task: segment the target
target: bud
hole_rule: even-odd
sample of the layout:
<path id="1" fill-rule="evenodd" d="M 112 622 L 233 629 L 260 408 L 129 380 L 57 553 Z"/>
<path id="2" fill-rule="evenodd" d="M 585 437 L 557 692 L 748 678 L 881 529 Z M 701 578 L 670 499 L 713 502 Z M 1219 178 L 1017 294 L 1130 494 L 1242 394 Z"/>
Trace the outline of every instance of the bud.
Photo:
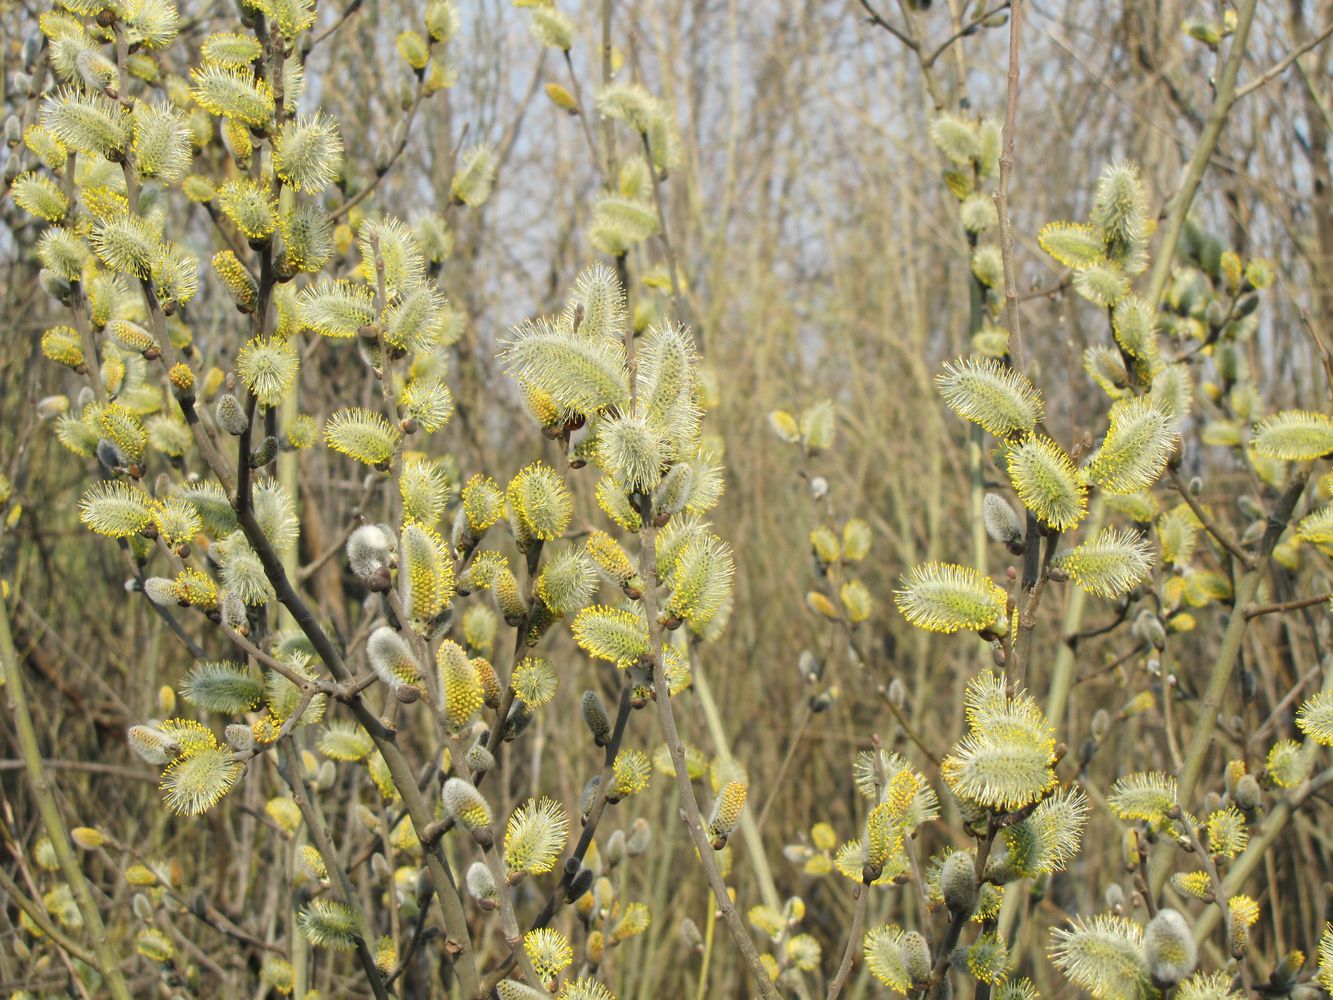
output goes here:
<path id="1" fill-rule="evenodd" d="M 63 395 L 54 395 L 42 398 L 36 405 L 36 410 L 40 419 L 49 420 L 69 411 L 69 399 Z"/>
<path id="2" fill-rule="evenodd" d="M 447 779 L 442 792 L 442 796 L 446 809 L 462 827 L 475 834 L 488 833 L 491 820 L 490 807 L 475 786 L 459 777 Z"/>
<path id="3" fill-rule="evenodd" d="M 602 699 L 596 691 L 588 690 L 582 695 L 581 705 L 583 718 L 594 737 L 595 744 L 600 747 L 604 747 L 609 744 L 612 734 L 612 726 Z"/>
<path id="4" fill-rule="evenodd" d="M 1234 799 L 1237 805 L 1242 809 L 1248 812 L 1258 808 L 1261 802 L 1261 790 L 1257 779 L 1252 774 L 1245 774 L 1238 779 L 1235 786 Z"/>
<path id="5" fill-rule="evenodd" d="M 489 661 L 483 657 L 479 656 L 473 658 L 472 662 L 475 667 L 483 695 L 484 704 L 491 709 L 497 709 L 501 703 L 503 692 L 498 677 Z"/>
<path id="6" fill-rule="evenodd" d="M 143 590 L 146 596 L 156 605 L 160 607 L 171 607 L 177 603 L 177 594 L 174 581 L 170 579 L 161 577 L 151 577 L 143 580 Z"/>
<path id="7" fill-rule="evenodd" d="M 518 583 L 512 572 L 506 566 L 498 569 L 492 581 L 492 596 L 497 609 L 508 626 L 515 627 L 520 626 L 528 613 L 528 607 L 519 591 Z"/>
<path id="8" fill-rule="evenodd" d="M 265 437 L 258 449 L 252 452 L 249 459 L 250 468 L 259 469 L 267 465 L 277 457 L 278 447 L 278 441 L 276 437 L 270 435 Z"/>
<path id="9" fill-rule="evenodd" d="M 613 869 L 618 866 L 625 856 L 625 835 L 623 830 L 615 830 L 609 837 L 601 853 L 607 870 Z"/>
<path id="10" fill-rule="evenodd" d="M 456 552 L 465 553 L 471 550 L 479 540 L 479 536 L 472 528 L 467 516 L 465 507 L 460 507 L 456 514 L 451 535 L 451 543 Z"/>
<path id="11" fill-rule="evenodd" d="M 697 926 L 692 919 L 687 917 L 681 921 L 680 928 L 681 935 L 687 946 L 696 953 L 702 954 L 704 946 L 704 940 Z"/>
<path id="12" fill-rule="evenodd" d="M 440 0 L 434 0 L 427 6 L 424 21 L 431 38 L 437 42 L 448 42 L 457 32 L 459 28 L 458 14 L 451 4 Z"/>
<path id="13" fill-rule="evenodd" d="M 529 726 L 534 716 L 531 707 L 525 703 L 516 699 L 513 704 L 504 722 L 502 729 L 502 737 L 505 742 L 511 742 L 519 737 Z"/>
<path id="14" fill-rule="evenodd" d="M 379 525 L 365 525 L 355 530 L 348 539 L 346 550 L 350 566 L 354 574 L 367 583 L 382 581 L 387 587 L 389 570 L 392 565 L 393 540 Z"/>
<path id="15" fill-rule="evenodd" d="M 895 677 L 890 683 L 887 694 L 890 703 L 900 710 L 904 708 L 906 697 L 906 688 L 904 682 L 899 678 Z"/>
<path id="16" fill-rule="evenodd" d="M 597 793 L 600 786 L 600 775 L 595 775 L 587 781 L 581 794 L 580 807 L 580 814 L 586 823 L 586 821 Z"/>
<path id="17" fill-rule="evenodd" d="M 1080 770 L 1085 769 L 1095 756 L 1098 748 L 1098 742 L 1090 736 L 1080 744 L 1078 755 Z"/>
<path id="18" fill-rule="evenodd" d="M 1110 724 L 1110 716 L 1106 709 L 1100 707 L 1094 714 L 1090 727 L 1090 731 L 1093 738 L 1099 742 L 1104 739 L 1109 728 Z"/>
<path id="19" fill-rule="evenodd" d="M 1296 977 L 1305 963 L 1305 954 L 1298 949 L 1283 955 L 1274 966 L 1271 981 L 1278 985 L 1290 985 L 1294 983 Z"/>
<path id="20" fill-rule="evenodd" d="M 932 970 L 932 965 L 929 947 L 922 934 L 916 931 L 908 931 L 903 937 L 900 943 L 900 948 L 906 973 L 912 983 L 921 983 L 929 980 Z"/>
<path id="21" fill-rule="evenodd" d="M 939 881 L 941 894 L 951 915 L 970 915 L 974 910 L 977 899 L 977 886 L 974 862 L 968 854 L 958 851 L 948 855 L 941 867 Z"/>
<path id="22" fill-rule="evenodd" d="M 107 841 L 105 836 L 99 829 L 83 826 L 73 828 L 70 832 L 71 838 L 76 845 L 86 850 L 92 850 L 100 847 Z"/>
<path id="23" fill-rule="evenodd" d="M 1000 495 L 987 493 L 983 499 L 983 520 L 987 533 L 992 540 L 1011 548 L 1022 544 L 1024 536 L 1024 529 L 1018 515 L 1008 501 Z"/>
<path id="24" fill-rule="evenodd" d="M 229 590 L 223 592 L 220 599 L 220 616 L 223 625 L 230 629 L 243 635 L 249 632 L 246 606 L 240 596 L 234 591 Z"/>
<path id="25" fill-rule="evenodd" d="M 578 108 L 577 102 L 571 93 L 565 88 L 555 83 L 547 83 L 545 89 L 548 99 L 559 108 L 572 114 L 577 112 Z"/>
<path id="26" fill-rule="evenodd" d="M 1148 924 L 1144 933 L 1144 954 L 1153 983 L 1160 988 L 1172 987 L 1193 972 L 1197 958 L 1197 951 L 1191 929 L 1183 916 L 1176 909 L 1162 908 Z"/>
<path id="27" fill-rule="evenodd" d="M 1146 609 L 1137 618 L 1131 631 L 1140 639 L 1150 643 L 1156 650 L 1164 650 L 1166 643 L 1166 636 L 1165 629 L 1159 617 Z"/>
<path id="28" fill-rule="evenodd" d="M 490 770 L 494 767 L 496 762 L 492 753 L 481 742 L 470 747 L 465 757 L 468 767 L 475 773 L 480 774 Z"/>
<path id="29" fill-rule="evenodd" d="M 238 436 L 244 433 L 248 427 L 248 421 L 239 401 L 232 393 L 223 393 L 218 396 L 215 408 L 215 413 L 218 424 L 225 432 L 234 436 Z"/>
<path id="30" fill-rule="evenodd" d="M 651 844 L 652 835 L 650 823 L 644 817 L 637 817 L 630 828 L 630 832 L 626 840 L 626 850 L 629 856 L 636 857 L 646 853 Z"/>
<path id="31" fill-rule="evenodd" d="M 132 909 L 135 915 L 142 921 L 149 924 L 153 919 L 153 906 L 148 896 L 143 893 L 135 893 L 132 902 Z"/>
<path id="32" fill-rule="evenodd" d="M 580 869 L 571 881 L 566 894 L 566 902 L 573 902 L 590 891 L 595 877 L 593 870 L 585 867 Z"/>
<path id="33" fill-rule="evenodd" d="M 474 862 L 468 869 L 465 876 L 468 889 L 471 894 L 485 910 L 493 910 L 498 908 L 499 904 L 497 887 L 491 870 L 482 862 Z"/>
<path id="34" fill-rule="evenodd" d="M 822 672 L 822 666 L 819 661 L 809 649 L 803 649 L 798 657 L 798 669 L 803 678 L 812 683 L 818 680 Z"/>
<path id="35" fill-rule="evenodd" d="M 693 466 L 684 463 L 671 466 L 658 484 L 654 492 L 653 510 L 659 515 L 674 515 L 684 509 L 690 497 L 693 478 Z"/>
<path id="36" fill-rule="evenodd" d="M 252 728 L 247 725 L 238 723 L 225 726 L 224 737 L 229 746 L 235 750 L 244 752 L 253 749 L 255 745 L 255 737 Z"/>
<path id="37" fill-rule="evenodd" d="M 127 731 L 127 740 L 130 746 L 145 762 L 155 765 L 164 765 L 174 758 L 179 751 L 179 747 L 168 733 L 145 725 L 134 725 Z"/>
<path id="38" fill-rule="evenodd" d="M 721 849 L 725 844 L 738 823 L 747 798 L 747 788 L 741 781 L 733 780 L 725 785 L 715 801 L 709 824 L 708 832 L 715 850 Z"/>
<path id="39" fill-rule="evenodd" d="M 817 714 L 824 712 L 831 708 L 837 697 L 838 691 L 838 687 L 830 687 L 811 698 L 808 703 L 811 711 Z"/>
<path id="40" fill-rule="evenodd" d="M 1142 859 L 1137 833 L 1134 829 L 1126 829 L 1122 837 L 1122 861 L 1126 871 L 1137 871 Z"/>
<path id="41" fill-rule="evenodd" d="M 371 634 L 366 645 L 367 658 L 372 669 L 380 679 L 396 695 L 402 688 L 420 683 L 422 679 L 421 668 L 406 641 L 394 629 L 382 625 Z"/>
<path id="42" fill-rule="evenodd" d="M 38 278 L 39 284 L 46 293 L 65 306 L 73 302 L 73 288 L 71 282 L 61 275 L 47 268 L 39 270 Z"/>
<path id="43" fill-rule="evenodd" d="M 127 468 L 129 464 L 129 459 L 117 445 L 104 437 L 97 442 L 96 453 L 99 463 L 107 470 L 113 472 Z"/>
<path id="44" fill-rule="evenodd" d="M 816 558 L 821 565 L 826 567 L 838 561 L 841 555 L 841 547 L 839 537 L 827 526 L 820 525 L 811 532 L 809 538 L 812 550 Z"/>

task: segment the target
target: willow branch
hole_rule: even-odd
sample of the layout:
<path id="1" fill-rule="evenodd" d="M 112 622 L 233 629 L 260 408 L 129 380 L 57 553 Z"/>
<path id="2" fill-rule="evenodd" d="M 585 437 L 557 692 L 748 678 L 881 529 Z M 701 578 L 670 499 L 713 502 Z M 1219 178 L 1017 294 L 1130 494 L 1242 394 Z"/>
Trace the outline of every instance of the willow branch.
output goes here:
<path id="1" fill-rule="evenodd" d="M 867 885 L 856 885 L 854 889 L 856 901 L 852 922 L 839 967 L 830 985 L 827 995 L 827 1000 L 837 1000 L 850 976 L 856 949 L 860 941 L 866 913 L 869 890 Z"/>
<path id="2" fill-rule="evenodd" d="M 376 1000 L 387 1000 L 389 996 L 366 940 L 369 927 L 358 896 L 352 886 L 346 871 L 343 867 L 322 819 L 313 806 L 307 793 L 298 754 L 289 739 L 281 738 L 280 743 L 281 766 L 279 770 L 290 789 L 313 842 L 320 855 L 331 878 L 335 879 L 344 902 L 356 915 L 358 929 L 355 935 L 356 953 Z"/>
<path id="3" fill-rule="evenodd" d="M 1175 253 L 1185 222 L 1205 172 L 1216 148 L 1229 112 L 1236 99 L 1236 82 L 1259 0 L 1243 0 L 1240 6 L 1238 21 L 1217 87 L 1211 111 L 1176 192 L 1171 198 L 1166 220 L 1161 227 L 1162 239 L 1157 249 L 1146 297 L 1155 306 L 1160 300 L 1174 264 Z"/>
<path id="4" fill-rule="evenodd" d="M 1237 102 L 1262 87 L 1292 66 L 1300 57 L 1318 46 L 1333 34 L 1333 24 L 1329 24 L 1320 33 L 1298 47 L 1255 79 L 1238 88 L 1233 99 L 1233 103 Z"/>

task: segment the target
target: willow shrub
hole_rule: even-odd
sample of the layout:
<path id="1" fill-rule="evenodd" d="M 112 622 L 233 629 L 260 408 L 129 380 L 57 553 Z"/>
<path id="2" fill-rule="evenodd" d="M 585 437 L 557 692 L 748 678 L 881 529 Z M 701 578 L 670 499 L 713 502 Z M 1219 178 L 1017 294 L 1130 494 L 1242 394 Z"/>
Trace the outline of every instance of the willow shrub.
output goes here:
<path id="1" fill-rule="evenodd" d="M 1115 719 L 1102 711 L 1074 756 L 1029 688 L 1046 680 L 1031 651 L 1041 601 L 1066 586 L 1114 603 L 1149 672 L 1159 672 L 1200 607 L 1234 608 L 1193 727 L 1169 733 L 1179 772 L 1123 774 L 1103 802 L 1122 823 L 1130 893 L 1108 886 L 1109 908 L 1053 930 L 1048 957 L 1071 983 L 1099 998 L 1309 994 L 1333 974 L 1333 932 L 1315 962 L 1296 954 L 1256 969 L 1247 944 L 1263 905 L 1243 890 L 1276 832 L 1329 777 L 1317 746 L 1333 744 L 1333 694 L 1299 692 L 1298 740 L 1277 739 L 1257 767 L 1236 758 L 1214 782 L 1204 768 L 1219 705 L 1256 603 L 1265 566 L 1333 540 L 1329 508 L 1314 505 L 1286 532 L 1317 462 L 1333 450 L 1333 421 L 1320 412 L 1269 411 L 1244 362 L 1272 267 L 1235 254 L 1190 222 L 1162 301 L 1135 290 L 1149 264 L 1150 208 L 1136 167 L 1116 162 L 1098 178 L 1087 221 L 1050 223 L 1037 236 L 1077 294 L 1105 314 L 1107 337 L 1085 354 L 1087 377 L 1109 397 L 1105 429 L 1079 439 L 1046 421 L 1041 390 L 1013 361 L 1001 308 L 1004 267 L 992 189 L 1002 142 L 999 124 L 942 114 L 933 125 L 985 310 L 970 354 L 943 364 L 937 382 L 944 406 L 984 430 L 1009 489 L 984 497 L 985 532 L 1019 563 L 999 582 L 976 566 L 934 562 L 906 568 L 892 601 L 910 623 L 931 632 L 979 635 L 994 661 L 967 684 L 962 738 L 937 752 L 911 732 L 901 681 L 883 686 L 884 703 L 915 745 L 905 756 L 873 745 L 855 757 L 852 780 L 865 799 L 863 823 L 843 836 L 823 822 L 789 850 L 810 875 L 846 878 L 856 905 L 840 959 L 801 929 L 804 901 L 735 911 L 730 840 L 744 825 L 750 779 L 722 747 L 714 759 L 681 740 L 672 701 L 690 688 L 692 652 L 724 630 L 732 610 L 733 555 L 706 518 L 723 496 L 722 452 L 704 424 L 712 393 L 687 327 L 626 297 L 629 251 L 661 235 L 669 265 L 653 279 L 682 303 L 659 190 L 682 144 L 667 106 L 638 85 L 608 80 L 588 107 L 576 90 L 547 86 L 556 109 L 613 122 L 632 151 L 619 162 L 584 130 L 604 183 L 592 206 L 587 241 L 613 262 L 584 269 L 556 314 L 517 321 L 497 355 L 549 456 L 512 473 L 460 467 L 441 442 L 455 414 L 448 355 L 464 324 L 437 284 L 459 214 L 486 205 L 501 159 L 486 143 L 459 151 L 446 206 L 414 223 L 363 207 L 378 181 L 352 183 L 338 122 L 301 99 L 316 10 L 302 0 L 256 0 L 194 46 L 176 38 L 181 14 L 168 0 L 73 0 L 40 15 L 42 38 L 23 75 L 35 99 L 10 178 L 13 201 L 40 222 L 41 285 L 65 315 L 41 335 L 42 354 L 69 374 L 44 406 L 60 441 L 87 473 L 78 517 L 124 556 L 133 600 L 148 601 L 191 653 L 154 717 L 129 730 L 131 748 L 160 771 L 163 808 L 186 818 L 225 809 L 245 782 L 263 786 L 262 822 L 282 839 L 286 934 L 237 924 L 191 892 L 190 873 L 144 858 L 122 872 L 134 889 L 132 914 L 100 913 L 78 867 L 52 860 L 69 846 L 53 823 L 37 858 L 51 874 L 40 909 L 21 909 L 26 954 L 62 949 L 91 988 L 130 995 L 120 960 L 86 952 L 69 937 L 104 920 L 134 920 L 138 954 L 168 987 L 210 992 L 194 955 L 177 947 L 186 912 L 247 956 L 247 986 L 310 997 L 316 968 L 334 968 L 380 998 L 432 971 L 456 996 L 596 1000 L 613 995 L 599 976 L 609 955 L 654 919 L 620 874 L 655 845 L 642 822 L 598 839 L 605 810 L 648 789 L 655 770 L 673 775 L 691 851 L 761 995 L 840 993 L 858 962 L 890 992 L 944 998 L 970 980 L 977 996 L 1035 997 L 1011 950 L 1014 892 L 1057 876 L 1078 856 L 1092 804 L 1079 779 Z M 337 552 L 364 595 L 350 636 L 335 631 L 296 571 L 302 526 L 283 455 L 318 447 L 365 494 Z M 574 802 L 532 786 L 507 815 L 495 808 L 491 777 L 565 684 L 586 683 L 579 701 L 587 740 L 603 759 Z M 873 543 L 868 521 L 817 504 L 808 610 L 844 637 L 856 665 L 872 665 L 862 639 L 883 604 L 857 574 Z M 1216 520 L 1199 484 L 1180 480 L 1181 427 L 1191 419 L 1273 493 L 1240 533 Z M 413 87 L 408 116 L 450 82 L 460 12 L 447 0 L 434 0 L 395 45 Z M 770 421 L 805 464 L 836 444 L 837 411 L 827 400 Z M 360 398 L 324 400 L 301 371 L 317 349 L 376 388 Z M 528 14 L 537 43 L 568 53 L 577 25 L 557 8 L 536 4 Z M 202 268 L 180 219 L 183 203 L 204 206 L 218 247 Z M 225 296 L 235 316 L 220 339 L 191 322 L 206 297 Z M 652 706 L 661 745 L 627 745 L 627 718 Z M 136 856 L 102 830 L 79 826 L 69 836 L 81 849 Z M 554 663 L 548 641 L 565 630 L 593 663 Z M 871 893 L 896 894 L 896 920 L 867 926 Z M 335 841 L 330 815 L 367 846 L 351 853 Z M 706 938 L 687 920 L 686 941 L 711 949 L 713 913 Z M 574 518 L 581 496 L 596 497 L 596 518 Z M 1200 952 L 1220 924 L 1224 947 Z M 816 502 L 830 485 L 806 474 Z M 923 858 L 917 841 L 947 845 Z"/>
<path id="2" fill-rule="evenodd" d="M 913 750 L 940 775 L 935 787 L 899 754 L 877 749 L 859 755 L 855 784 L 867 798 L 863 827 L 847 840 L 822 821 L 786 849 L 809 876 L 851 879 L 855 919 L 842 967 L 844 973 L 858 943 L 872 976 L 894 993 L 944 998 L 970 979 L 976 996 L 1037 997 L 1038 989 L 1014 948 L 1023 882 L 1039 900 L 1048 881 L 1078 857 L 1093 806 L 1082 786 L 1110 729 L 1162 702 L 1174 772 L 1123 771 L 1100 805 L 1122 823 L 1125 882 L 1104 885 L 1107 912 L 1077 915 L 1050 930 L 1048 960 L 1074 987 L 1101 1000 L 1174 995 L 1199 1000 L 1268 994 L 1312 997 L 1332 985 L 1333 924 L 1323 930 L 1317 959 L 1293 950 L 1272 960 L 1251 953 L 1250 932 L 1263 910 L 1246 885 L 1295 810 L 1333 777 L 1316 755 L 1330 743 L 1330 689 L 1291 691 L 1298 739 L 1270 739 L 1256 767 L 1242 751 L 1214 776 L 1207 769 L 1221 700 L 1239 672 L 1239 641 L 1250 618 L 1328 603 L 1329 594 L 1270 604 L 1265 573 L 1298 569 L 1302 546 L 1324 547 L 1328 507 L 1311 488 L 1332 442 L 1327 415 L 1299 410 L 1269 411 L 1245 355 L 1259 328 L 1261 296 L 1275 278 L 1269 262 L 1243 259 L 1190 219 L 1180 233 L 1178 256 L 1160 304 L 1135 292 L 1148 267 L 1152 221 L 1138 168 L 1127 161 L 1108 165 L 1097 179 L 1087 222 L 1052 221 L 1037 234 L 1040 247 L 1067 270 L 1067 285 L 1105 317 L 1106 341 L 1086 348 L 1084 374 L 1106 398 L 1104 428 L 1094 436 L 1049 426 L 1039 387 L 1016 367 L 1004 321 L 1004 266 L 991 195 L 1000 144 L 999 123 L 942 115 L 930 133 L 950 165 L 943 174 L 970 242 L 982 309 L 969 355 L 944 362 L 936 380 L 943 405 L 985 432 L 999 491 L 986 493 L 979 508 L 987 537 L 1014 563 L 1000 581 L 975 566 L 933 561 L 907 568 L 892 599 L 902 617 L 922 631 L 979 635 L 994 662 L 966 687 L 964 735 L 940 756 L 913 728 L 907 691 L 894 663 L 879 662 L 865 627 L 879 609 L 857 574 L 871 541 L 863 518 L 834 516 L 836 487 L 812 471 L 819 454 L 834 445 L 834 418 L 827 402 L 769 414 L 774 433 L 801 453 L 795 462 L 814 502 L 810 540 L 816 579 L 805 604 L 845 645 L 850 666 L 879 671 L 881 696 Z M 1051 591 L 1069 586 L 1111 603 L 1128 649 L 1109 669 L 1143 671 L 1151 684 L 1116 714 L 1098 708 L 1075 755 L 1057 737 L 1069 693 L 1031 653 L 1039 608 Z M 1203 445 L 1228 451 L 1265 496 L 1239 498 L 1248 526 L 1220 522 L 1199 478 L 1184 480 L 1182 429 L 1194 420 Z M 1198 615 L 1216 605 L 1232 609 L 1192 727 L 1182 727 L 1172 703 Z M 751 920 L 778 945 L 768 964 L 776 975 L 806 966 L 796 923 L 756 910 Z M 896 921 L 862 930 L 868 911 L 864 886 L 897 887 Z M 809 682 L 823 685 L 826 665 L 808 652 L 800 667 Z M 1045 712 L 1025 688 L 1034 682 L 1054 689 Z M 811 711 L 825 710 L 835 687 L 811 698 Z M 952 828 L 939 837 L 925 834 L 944 814 Z M 914 843 L 944 846 L 928 859 Z"/>

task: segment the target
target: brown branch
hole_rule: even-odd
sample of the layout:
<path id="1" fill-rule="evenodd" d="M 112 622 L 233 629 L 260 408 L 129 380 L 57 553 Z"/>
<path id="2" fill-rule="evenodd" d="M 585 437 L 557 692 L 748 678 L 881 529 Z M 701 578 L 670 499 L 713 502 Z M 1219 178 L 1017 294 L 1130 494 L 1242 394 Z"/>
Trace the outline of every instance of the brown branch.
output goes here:
<path id="1" fill-rule="evenodd" d="M 1260 605 L 1251 605 L 1244 609 L 1244 614 L 1247 619 L 1269 614 L 1278 613 L 1310 607 L 1326 603 L 1333 598 L 1333 592 L 1320 594 L 1279 603 Z"/>

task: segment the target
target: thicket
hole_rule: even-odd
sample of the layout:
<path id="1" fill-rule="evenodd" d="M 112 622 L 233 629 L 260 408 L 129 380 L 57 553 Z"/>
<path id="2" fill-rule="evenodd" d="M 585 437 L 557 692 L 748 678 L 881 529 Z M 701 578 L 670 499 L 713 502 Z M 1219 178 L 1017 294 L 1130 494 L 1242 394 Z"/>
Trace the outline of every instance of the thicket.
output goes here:
<path id="1" fill-rule="evenodd" d="M 789 18 L 746 89 L 739 72 L 745 9 L 619 3 L 315 7 L 311 0 L 256 0 L 195 10 L 164 0 L 65 0 L 49 9 L 6 8 L 6 286 L 0 640 L 6 701 L 0 978 L 14 996 L 429 996 L 512 1000 L 714 995 L 1153 998 L 1314 997 L 1333 990 L 1326 811 L 1333 737 L 1333 661 L 1327 658 L 1333 495 L 1329 308 L 1328 5 L 1125 5 L 1091 89 L 1071 96 L 1051 55 L 1088 22 L 1023 2 L 812 5 Z M 1125 136 L 1084 125 L 1094 93 L 1148 118 Z M 702 94 L 725 74 L 690 57 L 725 52 L 709 26 L 731 42 L 726 116 Z M 825 143 L 813 96 L 852 124 Z"/>

